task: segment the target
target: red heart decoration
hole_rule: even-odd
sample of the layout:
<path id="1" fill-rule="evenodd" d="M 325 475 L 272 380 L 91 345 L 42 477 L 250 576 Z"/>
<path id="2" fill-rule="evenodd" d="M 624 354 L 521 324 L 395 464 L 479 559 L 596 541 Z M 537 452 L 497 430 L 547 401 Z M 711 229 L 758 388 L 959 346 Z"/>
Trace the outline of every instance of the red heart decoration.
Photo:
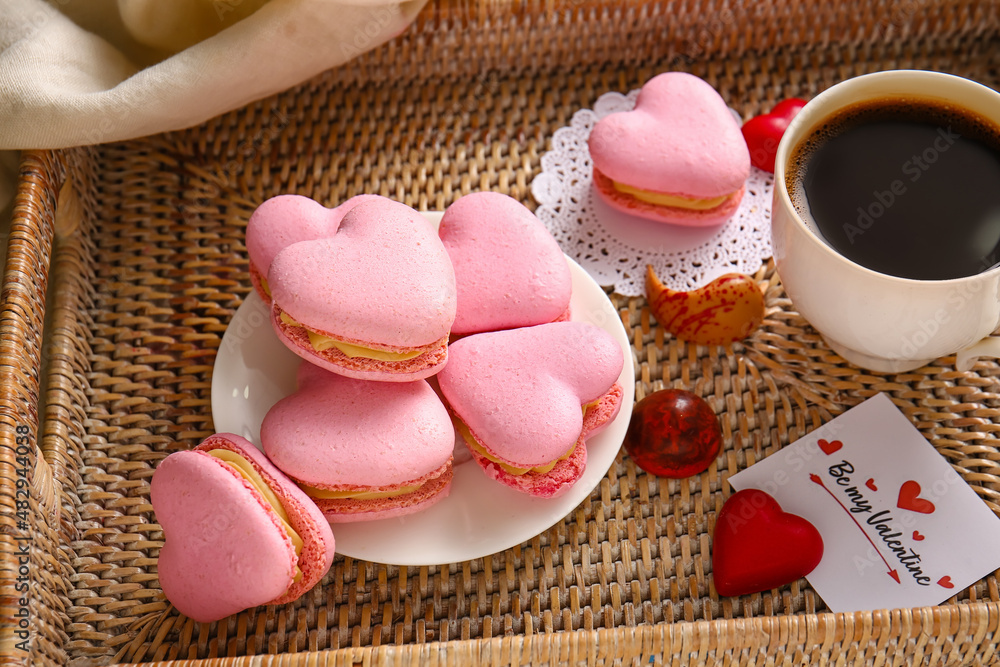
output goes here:
<path id="1" fill-rule="evenodd" d="M 954 588 L 954 585 L 951 580 L 950 576 L 945 576 L 939 579 L 937 583 L 941 586 L 945 588 L 950 589 Z"/>
<path id="2" fill-rule="evenodd" d="M 918 497 L 922 487 L 915 481 L 911 480 L 906 482 L 901 486 L 898 497 L 897 505 L 899 508 L 919 513 L 930 514 L 935 511 L 935 507 L 932 502 Z"/>
<path id="3" fill-rule="evenodd" d="M 775 168 L 776 151 L 782 137 L 790 122 L 806 103 L 804 99 L 790 98 L 779 103 L 769 113 L 756 116 L 744 123 L 741 129 L 749 150 L 752 164 L 758 168 L 773 173 Z"/>
<path id="4" fill-rule="evenodd" d="M 868 488 L 873 491 L 877 491 L 878 490 L 873 478 L 869 478 L 865 483 Z"/>
<path id="5" fill-rule="evenodd" d="M 824 547 L 821 535 L 811 523 L 802 517 L 784 512 L 773 497 L 758 489 L 747 489 L 733 494 L 723 506 L 718 516 L 713 537 L 712 560 L 713 576 L 717 592 L 722 596 L 733 596 L 764 591 L 792 582 L 810 573 L 822 559 Z"/>
<path id="6" fill-rule="evenodd" d="M 912 538 L 916 541 L 921 541 L 925 539 L 924 535 L 915 530 L 914 532 L 913 530 Z"/>
<path id="7" fill-rule="evenodd" d="M 820 448 L 825 454 L 829 455 L 841 449 L 843 445 L 842 441 L 836 440 L 831 442 L 821 439 L 817 442 Z"/>

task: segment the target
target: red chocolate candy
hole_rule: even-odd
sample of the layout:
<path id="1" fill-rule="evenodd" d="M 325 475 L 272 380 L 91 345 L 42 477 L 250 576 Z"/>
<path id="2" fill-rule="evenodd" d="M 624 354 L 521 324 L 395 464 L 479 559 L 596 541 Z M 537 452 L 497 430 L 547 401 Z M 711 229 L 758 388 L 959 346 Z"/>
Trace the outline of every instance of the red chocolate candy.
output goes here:
<path id="1" fill-rule="evenodd" d="M 766 591 L 792 582 L 810 573 L 821 561 L 824 549 L 822 537 L 816 528 L 804 518 L 783 511 L 777 501 L 765 492 L 755 489 L 746 489 L 733 494 L 723 505 L 716 522 L 712 548 L 712 564 L 715 587 L 720 596 L 733 596 Z"/>
<path id="2" fill-rule="evenodd" d="M 640 468 L 655 475 L 674 478 L 682 478 L 704 472 L 721 450 L 721 427 L 713 410 L 702 398 L 688 391 L 677 389 L 666 389 L 649 394 L 635 405 L 624 441 L 626 451 Z"/>
<path id="3" fill-rule="evenodd" d="M 781 102 L 774 107 L 770 113 L 755 116 L 742 125 L 742 132 L 750 152 L 751 162 L 757 168 L 773 173 L 777 148 L 783 134 L 792 119 L 807 102 L 798 98 L 790 98 Z"/>

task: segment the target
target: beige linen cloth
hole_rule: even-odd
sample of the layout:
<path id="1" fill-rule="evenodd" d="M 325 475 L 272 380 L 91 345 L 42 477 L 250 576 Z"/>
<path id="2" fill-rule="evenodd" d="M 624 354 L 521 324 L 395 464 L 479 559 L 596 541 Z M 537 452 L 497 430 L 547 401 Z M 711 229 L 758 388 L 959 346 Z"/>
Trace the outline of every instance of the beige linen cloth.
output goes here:
<path id="1" fill-rule="evenodd" d="M 0 149 L 57 148 L 127 139 L 191 126 L 297 84 L 381 44 L 402 32 L 427 0 L 115 0 L 0 0 Z M 0 151 L 0 211 L 12 198 L 17 162 L 17 151 Z"/>

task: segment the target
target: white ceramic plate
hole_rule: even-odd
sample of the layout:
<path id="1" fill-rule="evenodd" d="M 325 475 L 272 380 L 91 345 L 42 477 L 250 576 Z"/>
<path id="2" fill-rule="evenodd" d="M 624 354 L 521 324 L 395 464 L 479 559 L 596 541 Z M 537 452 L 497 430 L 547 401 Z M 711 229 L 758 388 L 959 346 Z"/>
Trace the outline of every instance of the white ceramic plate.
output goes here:
<path id="1" fill-rule="evenodd" d="M 408 516 L 372 521 L 333 525 L 338 553 L 367 561 L 410 566 L 445 564 L 470 560 L 501 551 L 531 539 L 565 517 L 599 484 L 617 455 L 628 426 L 634 394 L 634 369 L 630 344 L 617 312 L 599 285 L 569 258 L 573 284 L 571 307 L 572 320 L 594 323 L 612 334 L 622 346 L 625 362 L 619 381 L 624 389 L 623 406 L 617 418 L 597 435 L 588 440 L 588 463 L 583 477 L 569 491 L 556 498 L 544 499 L 528 496 L 488 479 L 480 468 L 472 462 L 463 444 L 456 442 L 454 478 L 450 495 L 426 510 Z M 239 308 L 225 334 L 215 363 L 212 384 L 212 413 L 217 432 L 238 433 L 260 447 L 259 428 L 266 413 L 274 403 L 296 390 L 295 376 L 301 359 L 286 349 L 271 330 L 266 305 L 252 292 Z M 426 213 L 427 218 L 437 225 L 441 213 Z"/>

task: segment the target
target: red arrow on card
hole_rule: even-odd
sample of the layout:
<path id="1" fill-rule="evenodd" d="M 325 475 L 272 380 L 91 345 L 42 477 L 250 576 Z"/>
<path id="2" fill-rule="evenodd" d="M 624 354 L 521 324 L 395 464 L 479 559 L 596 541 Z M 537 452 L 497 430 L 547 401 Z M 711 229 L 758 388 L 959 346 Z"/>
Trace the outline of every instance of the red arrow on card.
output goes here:
<path id="1" fill-rule="evenodd" d="M 887 574 L 899 584 L 901 582 L 897 571 L 892 568 L 886 559 L 881 553 L 876 545 L 863 528 L 846 507 L 825 485 L 822 479 L 817 474 L 810 474 L 810 480 L 822 487 L 837 503 L 848 515 L 872 546 L 873 548 L 883 561 L 888 569 Z"/>

